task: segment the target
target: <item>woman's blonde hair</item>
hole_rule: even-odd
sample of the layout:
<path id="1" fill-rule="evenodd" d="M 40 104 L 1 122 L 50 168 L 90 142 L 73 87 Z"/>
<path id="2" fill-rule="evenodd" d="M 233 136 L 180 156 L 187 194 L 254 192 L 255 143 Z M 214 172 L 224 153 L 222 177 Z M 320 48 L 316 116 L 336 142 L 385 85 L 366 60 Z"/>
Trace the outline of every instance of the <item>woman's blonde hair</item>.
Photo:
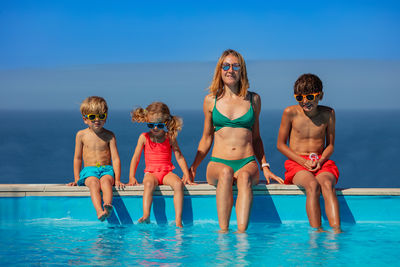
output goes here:
<path id="1" fill-rule="evenodd" d="M 80 110 L 82 115 L 95 114 L 107 113 L 108 111 L 108 107 L 106 102 L 104 98 L 97 96 L 90 96 L 83 100 L 80 106 Z"/>
<path id="2" fill-rule="evenodd" d="M 178 132 L 182 130 L 183 121 L 180 117 L 176 116 L 172 116 L 169 109 L 167 105 L 161 102 L 153 102 L 144 109 L 140 107 L 135 109 L 131 112 L 132 122 L 145 122 L 145 123 L 149 122 L 148 116 L 151 115 L 156 116 L 160 116 L 161 122 L 165 123 L 168 131 L 169 136 L 174 139 L 178 136 Z"/>
<path id="3" fill-rule="evenodd" d="M 247 90 L 249 87 L 249 83 L 247 75 L 246 63 L 245 63 L 244 59 L 240 53 L 232 49 L 228 49 L 223 52 L 218 61 L 215 70 L 213 79 L 211 84 L 209 88 L 209 92 L 214 96 L 219 97 L 223 92 L 224 88 L 224 84 L 222 80 L 221 74 L 222 70 L 222 65 L 224 61 L 227 56 L 231 55 L 238 58 L 240 66 L 240 73 L 239 86 L 240 90 L 238 95 L 244 97 L 247 95 Z"/>

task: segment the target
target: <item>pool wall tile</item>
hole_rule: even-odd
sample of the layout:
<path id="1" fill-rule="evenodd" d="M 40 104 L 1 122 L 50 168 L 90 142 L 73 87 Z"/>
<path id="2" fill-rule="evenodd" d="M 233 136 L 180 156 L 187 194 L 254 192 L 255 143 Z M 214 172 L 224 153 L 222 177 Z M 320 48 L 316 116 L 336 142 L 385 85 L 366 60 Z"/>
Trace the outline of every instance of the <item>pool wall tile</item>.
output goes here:
<path id="1" fill-rule="evenodd" d="M 62 185 L 51 185 L 0 185 L 0 223 L 10 220 L 34 220 L 44 218 L 51 218 L 58 219 L 69 218 L 87 221 L 98 221 L 90 197 L 87 187 L 70 187 Z M 341 219 L 343 223 L 381 222 L 400 222 L 400 189 L 358 189 L 338 189 L 337 193 L 340 206 Z M 253 188 L 254 196 L 250 222 L 255 223 L 289 223 L 293 221 L 308 221 L 305 209 L 305 199 L 304 190 L 296 186 L 268 185 L 258 185 Z M 183 224 L 193 224 L 199 221 L 209 221 L 218 222 L 215 195 L 215 187 L 204 184 L 194 186 L 186 186 L 184 201 Z M 108 219 L 109 223 L 124 224 L 131 224 L 136 223 L 143 213 L 142 204 L 143 185 L 142 186 L 128 187 L 123 190 L 114 190 L 114 215 Z M 173 192 L 170 187 L 162 186 L 155 191 L 150 221 L 160 224 L 168 224 L 173 223 L 175 214 L 173 202 Z M 321 196 L 321 207 L 323 220 L 326 221 L 323 198 Z M 236 221 L 235 207 L 233 207 L 231 219 L 232 224 Z M 236 200 L 236 190 L 234 190 L 234 200 Z"/>

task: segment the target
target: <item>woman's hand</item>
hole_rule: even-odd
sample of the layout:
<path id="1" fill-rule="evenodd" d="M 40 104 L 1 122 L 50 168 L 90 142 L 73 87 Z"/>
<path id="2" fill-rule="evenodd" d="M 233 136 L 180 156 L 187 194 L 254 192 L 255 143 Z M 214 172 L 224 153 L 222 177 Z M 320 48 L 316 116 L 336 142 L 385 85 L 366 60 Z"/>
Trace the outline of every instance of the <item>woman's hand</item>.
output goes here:
<path id="1" fill-rule="evenodd" d="M 196 175 L 196 170 L 192 165 L 189 170 L 190 175 L 192 179 L 193 182 Z"/>
<path id="2" fill-rule="evenodd" d="M 182 181 L 184 184 L 195 185 L 198 183 L 194 183 L 194 181 L 193 176 L 192 176 L 190 171 L 189 170 L 189 175 L 185 175 L 185 173 L 182 178 Z"/>
<path id="3" fill-rule="evenodd" d="M 272 179 L 279 183 L 280 184 L 284 184 L 284 180 L 281 178 L 277 176 L 270 171 L 269 167 L 264 167 L 263 170 L 263 172 L 267 182 L 267 184 L 270 184 L 270 179 Z"/>
<path id="4" fill-rule="evenodd" d="M 127 186 L 132 186 L 139 185 L 139 184 L 136 178 L 135 177 L 131 177 L 133 178 L 130 178 L 128 183 Z"/>
<path id="5" fill-rule="evenodd" d="M 65 185 L 69 186 L 77 186 L 77 182 L 72 182 Z"/>

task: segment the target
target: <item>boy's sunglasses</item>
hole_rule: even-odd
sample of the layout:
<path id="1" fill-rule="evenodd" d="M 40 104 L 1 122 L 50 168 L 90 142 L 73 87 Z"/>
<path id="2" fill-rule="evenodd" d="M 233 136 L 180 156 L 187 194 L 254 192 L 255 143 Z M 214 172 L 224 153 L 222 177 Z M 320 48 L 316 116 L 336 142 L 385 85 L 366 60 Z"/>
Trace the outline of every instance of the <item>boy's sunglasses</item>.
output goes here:
<path id="1" fill-rule="evenodd" d="M 100 120 L 105 120 L 107 117 L 107 113 L 104 113 L 100 114 L 91 114 L 85 115 L 83 116 L 91 121 L 94 121 L 97 117 Z"/>
<path id="2" fill-rule="evenodd" d="M 234 63 L 231 65 L 232 64 L 227 63 L 224 63 L 222 64 L 222 68 L 224 71 L 228 71 L 232 65 L 232 68 L 235 72 L 236 71 L 240 70 L 240 64 L 236 63 Z"/>
<path id="3" fill-rule="evenodd" d="M 315 100 L 316 96 L 320 95 L 320 93 L 311 93 L 313 94 L 308 94 L 304 95 L 300 94 L 296 94 L 294 95 L 295 99 L 299 102 L 303 101 L 304 97 L 309 101 L 311 101 Z"/>
<path id="4" fill-rule="evenodd" d="M 165 123 L 147 123 L 147 127 L 151 129 L 154 129 L 152 128 L 157 127 L 159 129 L 164 129 L 165 125 Z"/>

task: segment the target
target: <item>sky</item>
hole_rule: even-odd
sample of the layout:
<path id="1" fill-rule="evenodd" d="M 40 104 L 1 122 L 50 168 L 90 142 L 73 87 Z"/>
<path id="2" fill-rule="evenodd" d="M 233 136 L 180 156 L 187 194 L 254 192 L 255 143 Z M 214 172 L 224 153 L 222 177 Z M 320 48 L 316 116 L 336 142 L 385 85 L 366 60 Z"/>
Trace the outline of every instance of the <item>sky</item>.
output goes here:
<path id="1" fill-rule="evenodd" d="M 400 73 L 400 1 L 363 1 L 193 1 L 86 1 L 62 0 L 56 1 L 0 1 L 0 109 L 76 109 L 87 95 L 102 95 L 117 109 L 126 109 L 136 106 L 144 106 L 156 100 L 184 109 L 201 109 L 206 90 L 211 81 L 217 59 L 226 48 L 237 49 L 244 57 L 248 67 L 251 89 L 259 93 L 263 100 L 263 108 L 278 108 L 293 103 L 291 91 L 294 81 L 301 73 L 312 72 L 320 76 L 324 83 L 326 104 L 341 108 L 400 108 L 395 99 L 400 96 L 397 80 Z M 375 97 L 378 91 L 383 97 Z M 371 106 L 371 96 L 375 100 Z"/>

